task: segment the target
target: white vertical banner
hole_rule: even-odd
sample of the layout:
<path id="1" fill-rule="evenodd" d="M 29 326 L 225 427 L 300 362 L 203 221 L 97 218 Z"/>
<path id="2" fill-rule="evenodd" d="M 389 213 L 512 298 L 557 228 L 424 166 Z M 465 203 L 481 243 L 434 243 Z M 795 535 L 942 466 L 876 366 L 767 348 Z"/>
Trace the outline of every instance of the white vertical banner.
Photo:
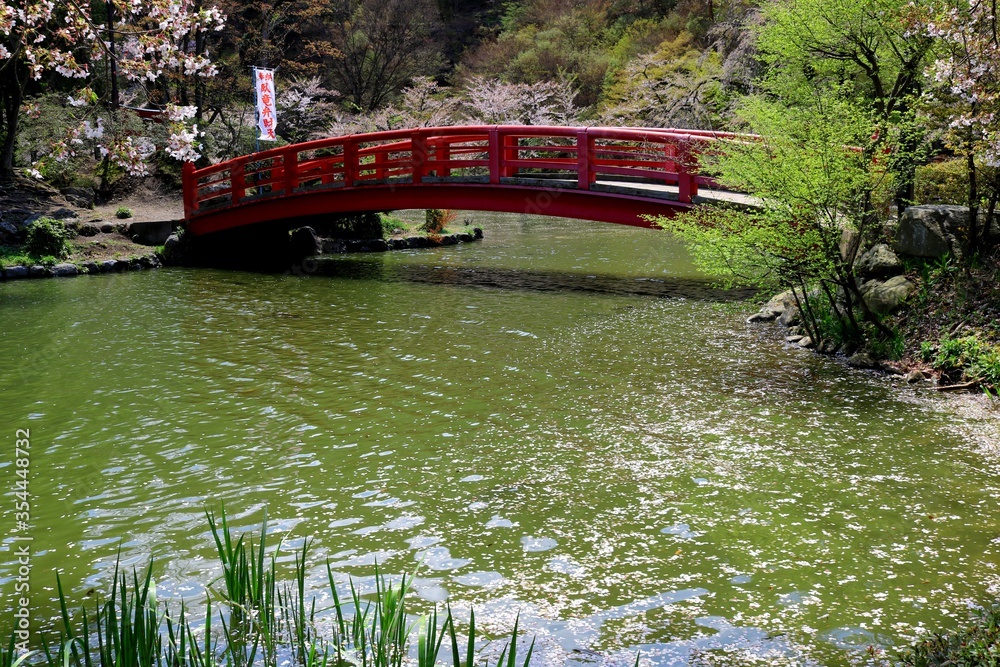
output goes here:
<path id="1" fill-rule="evenodd" d="M 276 136 L 275 132 L 277 123 L 276 106 L 276 97 L 274 81 L 274 70 L 254 67 L 252 71 L 254 82 L 258 126 L 259 130 L 259 140 L 276 141 Z"/>

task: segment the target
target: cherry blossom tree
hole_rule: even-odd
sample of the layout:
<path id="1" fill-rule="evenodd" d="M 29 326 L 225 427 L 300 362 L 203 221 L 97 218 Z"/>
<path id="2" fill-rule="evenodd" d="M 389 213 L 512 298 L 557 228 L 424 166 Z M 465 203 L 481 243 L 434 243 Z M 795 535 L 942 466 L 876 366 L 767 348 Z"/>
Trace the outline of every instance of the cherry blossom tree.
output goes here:
<path id="1" fill-rule="evenodd" d="M 975 254 L 990 240 L 989 233 L 1000 193 L 1000 38 L 997 33 L 1000 26 L 995 0 L 949 0 L 945 3 L 915 10 L 915 30 L 935 39 L 937 43 L 937 56 L 929 70 L 930 78 L 927 113 L 940 119 L 944 128 L 944 136 L 950 148 L 965 160 L 968 179 L 969 231 L 965 251 Z M 980 210 L 985 199 L 987 210 L 985 224 L 980 224 Z"/>
<path id="2" fill-rule="evenodd" d="M 222 28 L 225 17 L 214 7 L 205 8 L 196 0 L 108 0 L 104 11 L 111 11 L 113 20 L 93 14 L 98 4 L 43 0 L 0 0 L 0 179 L 13 176 L 15 146 L 26 88 L 33 82 L 60 79 L 73 90 L 66 103 L 81 109 L 101 102 L 89 85 L 96 64 L 109 57 L 121 77 L 133 87 L 151 87 L 164 76 L 211 77 L 217 72 L 207 56 L 182 48 L 192 37 Z M 137 137 L 108 130 L 116 115 L 110 114 L 107 122 L 91 117 L 81 119 L 79 126 L 67 128 L 66 139 L 52 148 L 53 159 L 67 159 L 88 139 L 98 142 L 98 151 L 130 173 L 145 174 L 143 162 L 151 150 Z M 177 159 L 196 159 L 198 130 L 186 124 L 193 114 L 190 108 L 168 110 L 170 129 L 166 152 Z M 118 100 L 107 100 L 114 109 Z M 106 29 L 105 23 L 112 24 L 113 30 Z"/>
<path id="3" fill-rule="evenodd" d="M 467 123 L 487 124 L 568 125 L 579 123 L 583 110 L 574 103 L 578 90 L 570 77 L 562 77 L 558 80 L 531 84 L 509 83 L 497 79 L 477 76 L 470 78 L 463 87 L 455 89 L 440 86 L 430 77 L 414 77 L 410 85 L 402 90 L 399 102 L 367 113 L 334 113 L 333 122 L 327 126 L 326 134 L 331 136 L 409 128 L 444 126 Z"/>
<path id="4" fill-rule="evenodd" d="M 577 91 L 571 78 L 562 75 L 556 81 L 543 81 L 531 84 L 513 83 L 478 76 L 472 77 L 465 88 L 466 110 L 467 119 L 471 122 L 490 124 L 565 125 L 578 121 L 582 111 L 575 103 Z"/>

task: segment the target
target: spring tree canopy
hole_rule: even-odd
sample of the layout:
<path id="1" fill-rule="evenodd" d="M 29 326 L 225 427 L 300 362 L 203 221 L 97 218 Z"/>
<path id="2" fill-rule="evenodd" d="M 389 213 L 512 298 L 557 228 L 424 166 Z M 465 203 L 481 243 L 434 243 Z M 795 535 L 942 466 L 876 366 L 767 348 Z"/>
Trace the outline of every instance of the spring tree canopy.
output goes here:
<path id="1" fill-rule="evenodd" d="M 208 56 L 189 48 L 193 36 L 223 28 L 225 18 L 215 7 L 204 7 L 198 0 L 109 0 L 105 8 L 102 3 L 56 2 L 52 0 L 0 0 L 0 178 L 13 175 L 13 155 L 25 91 L 29 83 L 61 80 L 61 85 L 69 84 L 68 104 L 80 108 L 99 101 L 90 86 L 96 66 L 107 57 L 114 59 L 119 74 L 133 87 L 149 89 L 165 76 L 211 77 L 217 73 Z M 108 132 L 100 119 L 84 121 L 69 129 L 64 140 L 52 150 L 55 159 L 69 157 L 86 138 L 96 141 L 99 152 L 130 173 L 141 174 L 150 149 L 132 135 Z M 197 129 L 187 127 L 184 121 L 193 116 L 191 108 L 169 106 L 170 135 L 165 148 L 175 159 L 190 160 L 197 159 Z M 112 9 L 114 48 L 103 16 L 95 15 L 96 8 Z"/>

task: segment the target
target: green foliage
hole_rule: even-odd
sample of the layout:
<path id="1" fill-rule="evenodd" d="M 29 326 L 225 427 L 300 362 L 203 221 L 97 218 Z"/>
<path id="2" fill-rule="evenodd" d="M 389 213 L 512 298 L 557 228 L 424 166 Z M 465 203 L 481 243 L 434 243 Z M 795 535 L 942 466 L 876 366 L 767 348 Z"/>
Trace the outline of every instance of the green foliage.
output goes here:
<path id="1" fill-rule="evenodd" d="M 93 105 L 74 107 L 66 104 L 66 94 L 48 93 L 29 99 L 18 134 L 16 163 L 36 169 L 45 180 L 59 186 L 98 187 L 107 190 L 118 186 L 128 174 L 115 160 L 104 159 L 98 148 L 103 144 L 114 146 L 132 143 L 138 146 L 165 145 L 167 134 L 166 126 L 155 123 L 146 123 L 133 112 L 126 110 L 110 112 Z M 83 124 L 102 130 L 90 138 Z"/>
<path id="2" fill-rule="evenodd" d="M 867 330 L 864 335 L 868 349 L 875 359 L 897 360 L 903 357 L 906 347 L 906 340 L 903 334 L 895 328 L 891 328 L 888 335 L 875 329 L 871 325 L 866 323 L 863 328 Z"/>
<path id="3" fill-rule="evenodd" d="M 202 141 L 205 155 L 221 160 L 229 159 L 237 156 L 250 154 L 256 151 L 258 132 L 256 128 L 254 108 L 247 101 L 236 96 L 222 98 L 226 104 L 226 113 L 220 115 L 216 122 L 206 126 Z M 158 171 L 165 173 L 179 185 L 182 164 L 175 160 L 164 158 L 158 163 Z M 270 148 L 283 145 L 284 141 L 266 143 L 262 148 Z"/>
<path id="4" fill-rule="evenodd" d="M 383 236 L 388 236 L 393 234 L 398 229 L 406 230 L 407 226 L 401 219 L 393 215 L 385 213 L 379 213 L 379 217 L 381 224 L 382 232 Z"/>
<path id="5" fill-rule="evenodd" d="M 64 140 L 67 128 L 74 126 L 77 122 L 71 109 L 64 104 L 65 94 L 49 93 L 27 101 L 24 112 L 21 117 L 16 147 L 16 159 L 19 164 L 30 165 L 43 158 L 57 142 Z M 71 185 L 76 171 L 69 161 L 42 160 L 37 169 L 47 181 L 63 186 Z"/>
<path id="6" fill-rule="evenodd" d="M 916 93 L 915 86 L 926 63 L 930 41 L 919 34 L 908 34 L 907 17 L 911 10 L 909 0 L 778 0 L 762 5 L 763 20 L 758 31 L 758 46 L 768 69 L 766 87 L 781 94 L 787 100 L 807 101 L 817 88 L 842 87 L 846 95 L 861 105 L 877 112 L 881 119 L 888 120 L 891 114 L 899 113 Z"/>
<path id="7" fill-rule="evenodd" d="M 953 159 L 921 166 L 916 169 L 915 192 L 914 199 L 917 204 L 942 204 L 965 205 L 968 201 L 968 177 L 964 160 Z"/>
<path id="8" fill-rule="evenodd" d="M 985 667 L 1000 664 L 1000 607 L 995 606 L 976 611 L 969 626 L 944 634 L 935 634 L 900 653 L 897 663 L 900 667 Z"/>
<path id="9" fill-rule="evenodd" d="M 430 234 L 439 234 L 450 222 L 454 220 L 455 215 L 452 211 L 440 209 L 427 209 L 425 212 L 425 222 L 421 229 Z"/>
<path id="10" fill-rule="evenodd" d="M 16 266 L 27 266 L 37 262 L 38 258 L 24 251 L 23 249 L 6 246 L 0 246 L 0 268 L 6 268 Z"/>
<path id="11" fill-rule="evenodd" d="M 760 141 L 729 141 L 712 161 L 711 168 L 717 172 L 719 180 L 732 188 L 756 194 L 761 206 L 752 212 L 705 207 L 689 215 L 659 220 L 660 225 L 678 235 L 692 246 L 696 261 L 708 271 L 765 288 L 778 288 L 837 278 L 836 269 L 841 266 L 840 243 L 845 227 L 865 236 L 870 230 L 869 194 L 885 187 L 887 175 L 878 171 L 864 152 L 847 149 L 864 143 L 871 135 L 874 127 L 867 114 L 849 102 L 832 96 L 818 96 L 812 106 L 789 108 L 779 102 L 761 97 L 747 98 L 739 112 L 753 132 L 767 138 Z"/>
<path id="12" fill-rule="evenodd" d="M 950 159 L 921 166 L 916 169 L 915 191 L 914 199 L 917 204 L 945 204 L 967 206 L 969 199 L 969 178 L 966 159 Z M 989 188 L 982 185 L 998 181 L 1000 170 L 977 160 L 977 177 L 980 183 L 980 194 L 985 195 L 980 203 L 985 207 L 988 203 Z"/>
<path id="13" fill-rule="evenodd" d="M 121 219 L 128 219 L 133 217 L 133 212 L 131 208 L 123 206 L 121 206 L 116 209 L 115 214 L 116 218 Z"/>
<path id="14" fill-rule="evenodd" d="M 497 40 L 485 43 L 464 58 L 464 66 L 474 73 L 500 78 L 513 83 L 531 83 L 556 80 L 561 74 L 570 76 L 579 87 L 579 104 L 590 107 L 598 101 L 606 75 L 612 62 L 607 46 L 618 40 L 613 14 L 604 2 L 559 3 L 548 0 L 532 0 L 524 3 L 509 3 L 503 21 L 504 29 Z"/>
<path id="15" fill-rule="evenodd" d="M 715 51 L 705 52 L 695 46 L 691 33 L 683 32 L 674 38 L 664 40 L 648 54 L 639 56 L 626 64 L 614 75 L 607 78 L 602 105 L 602 121 L 612 125 L 636 125 L 654 127 L 714 128 L 723 125 L 733 103 L 733 94 L 722 85 L 723 65 L 721 56 Z"/>
<path id="16" fill-rule="evenodd" d="M 325 219 L 313 221 L 309 223 L 320 236 L 334 238 L 350 240 L 368 240 L 384 237 L 384 228 L 380 214 L 374 213 L 360 213 L 340 215 Z"/>
<path id="17" fill-rule="evenodd" d="M 25 246 L 26 252 L 38 256 L 50 256 L 61 258 L 69 253 L 68 239 L 69 235 L 63 223 L 50 218 L 41 218 L 28 225 Z"/>
<path id="18" fill-rule="evenodd" d="M 853 330 L 845 319 L 837 316 L 830 304 L 824 299 L 814 299 L 810 303 L 820 340 L 833 342 L 842 346 L 861 346 L 864 342 L 861 332 Z"/>
<path id="19" fill-rule="evenodd" d="M 609 60 L 609 75 L 614 73 L 633 59 L 642 54 L 654 52 L 665 42 L 676 36 L 678 31 L 672 29 L 666 20 L 647 19 L 634 20 L 624 31 L 608 52 Z"/>
<path id="20" fill-rule="evenodd" d="M 972 335 L 959 338 L 942 338 L 936 346 L 926 341 L 921 344 L 921 353 L 925 361 L 929 362 L 944 375 L 953 380 L 961 379 L 968 382 L 976 382 L 985 388 L 989 388 L 995 391 L 1000 385 L 1000 346 L 981 340 L 978 336 Z"/>

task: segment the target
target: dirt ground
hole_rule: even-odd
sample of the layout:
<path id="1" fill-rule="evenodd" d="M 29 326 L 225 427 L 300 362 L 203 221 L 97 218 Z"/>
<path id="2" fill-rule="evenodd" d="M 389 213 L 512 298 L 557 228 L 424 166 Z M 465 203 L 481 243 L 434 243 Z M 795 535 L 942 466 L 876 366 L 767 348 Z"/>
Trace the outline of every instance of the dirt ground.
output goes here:
<path id="1" fill-rule="evenodd" d="M 137 222 L 175 220 L 183 219 L 183 202 L 180 192 L 170 192 L 163 186 L 152 179 L 146 179 L 134 190 L 126 196 L 114 199 L 110 202 L 97 206 L 91 211 L 80 210 L 81 219 L 86 221 L 95 217 L 105 221 L 117 221 L 115 213 L 118 208 L 123 206 L 132 209 L 133 216 L 125 222 Z"/>

